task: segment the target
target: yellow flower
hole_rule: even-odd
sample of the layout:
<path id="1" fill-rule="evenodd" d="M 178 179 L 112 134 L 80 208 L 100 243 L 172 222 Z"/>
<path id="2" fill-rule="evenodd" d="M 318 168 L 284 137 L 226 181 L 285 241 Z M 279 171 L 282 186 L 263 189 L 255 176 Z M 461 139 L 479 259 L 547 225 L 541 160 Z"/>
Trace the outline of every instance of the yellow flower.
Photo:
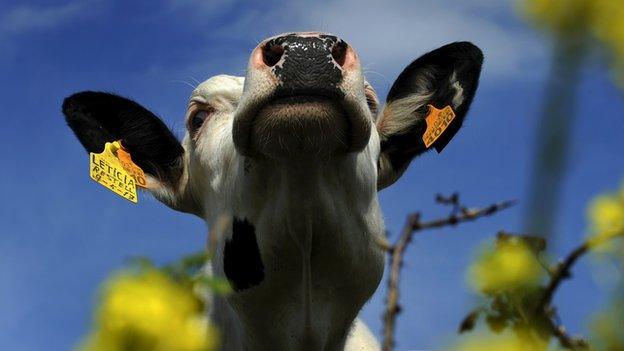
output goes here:
<path id="1" fill-rule="evenodd" d="M 512 238 L 498 243 L 493 247 L 486 249 L 476 261 L 469 267 L 468 274 L 469 280 L 472 286 L 477 290 L 486 293 L 513 292 L 522 289 L 536 287 L 540 282 L 542 275 L 542 268 L 534 255 L 526 244 L 521 240 L 517 238 Z"/>
<path id="2" fill-rule="evenodd" d="M 596 235 L 605 235 L 609 236 L 613 234 L 624 230 L 624 201 L 623 201 L 617 197 L 609 195 L 603 195 L 596 198 L 591 205 L 589 211 L 589 215 L 591 223 L 591 231 Z"/>
<path id="3" fill-rule="evenodd" d="M 591 19 L 591 31 L 604 46 L 610 58 L 610 60 L 616 74 L 616 81 L 624 88 L 624 4 L 618 0 L 593 0 L 593 9 Z"/>
<path id="4" fill-rule="evenodd" d="M 590 242 L 593 246 L 599 244 L 599 248 L 608 250 L 613 247 L 613 242 L 609 239 L 617 235 L 624 235 L 624 185 L 619 193 L 600 195 L 594 199 L 588 209 L 588 213 L 590 232 Z"/>
<path id="5" fill-rule="evenodd" d="M 204 315 L 202 302 L 193 294 L 192 287 L 176 282 L 162 272 L 155 269 L 147 269 L 141 273 L 122 272 L 113 276 L 104 286 L 100 305 L 96 313 L 95 329 L 79 349 L 83 351 L 124 351 L 128 350 L 139 351 L 204 351 L 214 349 L 217 335 L 209 326 Z"/>
<path id="6" fill-rule="evenodd" d="M 615 302 L 608 310 L 605 310 L 595 315 L 592 319 L 591 325 L 592 335 L 592 342 L 599 350 L 620 350 L 624 349 L 624 335 L 622 335 L 621 328 L 624 322 L 624 301 L 619 300 Z"/>
<path id="7" fill-rule="evenodd" d="M 559 38 L 584 38 L 591 34 L 606 51 L 617 82 L 624 88 L 624 5 L 621 0 L 526 0 L 519 3 L 525 16 L 539 27 L 550 32 Z"/>
<path id="8" fill-rule="evenodd" d="M 584 31 L 586 25 L 587 15 L 590 11 L 593 0 L 529 0 L 522 3 L 522 9 L 529 18 L 539 26 L 549 30 L 558 35 L 568 36 L 577 34 Z"/>
<path id="9" fill-rule="evenodd" d="M 453 351 L 545 351 L 548 346 L 548 342 L 539 338 L 533 333 L 518 333 L 511 330 L 507 330 L 497 334 L 485 331 L 479 331 L 469 336 L 461 337 L 460 342 L 450 349 Z"/>

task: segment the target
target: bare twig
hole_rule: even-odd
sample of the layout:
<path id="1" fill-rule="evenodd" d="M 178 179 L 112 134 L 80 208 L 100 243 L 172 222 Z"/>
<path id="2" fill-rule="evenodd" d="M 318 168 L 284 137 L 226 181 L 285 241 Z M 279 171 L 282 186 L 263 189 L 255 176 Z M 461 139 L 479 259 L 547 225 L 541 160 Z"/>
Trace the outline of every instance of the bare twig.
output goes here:
<path id="1" fill-rule="evenodd" d="M 541 312 L 545 311 L 550 306 L 554 293 L 560 285 L 562 281 L 570 277 L 571 273 L 570 271 L 575 262 L 583 255 L 588 252 L 590 246 L 587 241 L 574 250 L 565 258 L 563 262 L 559 263 L 553 272 L 549 283 L 545 289 L 541 299 L 536 309 Z"/>
<path id="2" fill-rule="evenodd" d="M 382 350 L 389 351 L 393 349 L 395 344 L 394 337 L 396 325 L 396 319 L 401 310 L 399 303 L 399 284 L 401 269 L 403 262 L 404 252 L 411 241 L 414 234 L 420 231 L 448 226 L 454 226 L 461 223 L 475 220 L 482 217 L 491 215 L 514 205 L 516 201 L 508 201 L 496 204 L 483 208 L 471 209 L 461 206 L 459 202 L 459 197 L 456 193 L 448 198 L 439 195 L 435 198 L 437 202 L 443 204 L 453 205 L 454 209 L 451 214 L 447 217 L 425 222 L 420 222 L 420 213 L 416 213 L 408 215 L 406 222 L 395 244 L 391 245 L 386 241 L 382 240 L 378 240 L 378 244 L 384 249 L 389 252 L 390 274 L 387 283 L 388 288 L 386 300 L 386 306 L 383 319 L 384 323 L 383 341 Z"/>
<path id="3" fill-rule="evenodd" d="M 441 194 L 436 194 L 435 199 L 436 202 L 440 204 L 446 205 L 459 206 L 459 194 L 456 192 L 447 197 Z"/>
<path id="4" fill-rule="evenodd" d="M 414 232 L 423 230 L 443 227 L 448 226 L 454 226 L 460 223 L 472 221 L 485 216 L 489 216 L 495 213 L 508 208 L 516 204 L 516 201 L 507 201 L 500 203 L 491 205 L 487 207 L 483 208 L 472 209 L 463 207 L 463 211 L 458 214 L 453 214 L 447 217 L 426 222 L 416 222 L 412 228 Z"/>
<path id="5" fill-rule="evenodd" d="M 536 316 L 542 315 L 546 317 L 552 333 L 559 341 L 561 346 L 573 350 L 583 350 L 588 349 L 589 345 L 582 337 L 575 336 L 571 336 L 566 333 L 565 327 L 554 322 L 549 312 L 553 309 L 552 302 L 555 293 L 563 281 L 571 277 L 571 270 L 575 263 L 592 248 L 602 243 L 620 236 L 624 236 L 624 232 L 609 236 L 597 236 L 586 241 L 569 253 L 555 268 L 549 271 L 552 272 L 550 280 L 544 291 L 535 311 Z"/>
<path id="6" fill-rule="evenodd" d="M 396 317 L 401 309 L 398 302 L 399 298 L 399 284 L 400 274 L 403 258 L 403 253 L 415 232 L 414 228 L 419 222 L 420 213 L 409 215 L 397 243 L 390 248 L 390 256 L 389 260 L 391 265 L 390 276 L 388 280 L 388 289 L 386 301 L 386 309 L 384 315 L 384 337 L 383 350 L 388 351 L 392 350 L 394 346 L 394 334 L 396 322 Z"/>
<path id="7" fill-rule="evenodd" d="M 457 332 L 462 333 L 473 329 L 475 325 L 480 314 L 484 311 L 484 307 L 478 307 L 470 312 L 462 321 Z"/>
<path id="8" fill-rule="evenodd" d="M 614 238 L 624 236 L 624 232 L 623 232 L 612 235 L 596 236 L 586 241 L 575 249 L 561 262 L 556 266 L 553 273 L 550 281 L 543 294 L 538 307 L 539 310 L 543 310 L 549 307 L 555 292 L 560 285 L 562 281 L 570 277 L 571 277 L 571 269 L 578 259 L 588 252 L 592 248 L 604 242 L 614 239 Z"/>
<path id="9" fill-rule="evenodd" d="M 555 324 L 550 318 L 549 322 L 552 333 L 559 342 L 561 346 L 567 349 L 574 350 L 585 350 L 589 348 L 589 344 L 581 337 L 577 336 L 570 336 L 566 331 L 564 326 Z"/>

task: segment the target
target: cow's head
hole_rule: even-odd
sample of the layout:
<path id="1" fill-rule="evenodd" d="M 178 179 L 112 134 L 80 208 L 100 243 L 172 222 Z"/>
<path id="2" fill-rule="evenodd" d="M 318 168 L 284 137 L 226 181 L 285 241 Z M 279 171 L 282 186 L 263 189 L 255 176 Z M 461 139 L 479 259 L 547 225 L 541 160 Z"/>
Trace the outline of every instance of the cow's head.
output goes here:
<path id="1" fill-rule="evenodd" d="M 425 118 L 431 105 L 440 108 L 451 105 L 457 117 L 451 128 L 435 143 L 446 144 L 460 126 L 467 112 L 477 88 L 483 57 L 481 51 L 471 43 L 463 42 L 452 43 L 421 56 L 406 67 L 392 86 L 382 110 L 374 90 L 364 78 L 359 57 L 349 44 L 335 36 L 318 33 L 291 33 L 270 38 L 259 44 L 252 52 L 246 77 L 216 76 L 199 85 L 192 94 L 186 116 L 186 134 L 182 144 L 154 114 L 133 101 L 108 93 L 84 92 L 73 95 L 64 101 L 63 110 L 69 125 L 88 152 L 100 152 L 106 142 L 120 139 L 135 161 L 149 176 L 149 188 L 159 199 L 175 209 L 204 216 L 206 192 L 215 192 L 216 185 L 236 172 L 243 173 L 252 162 L 269 162 L 277 165 L 297 161 L 322 162 L 356 155 L 367 150 L 373 159 L 371 166 L 375 168 L 377 190 L 393 184 L 405 170 L 413 158 L 427 150 L 422 139 L 426 126 Z"/>
<path id="2" fill-rule="evenodd" d="M 481 50 L 469 43 L 452 43 L 424 55 L 405 67 L 391 88 L 384 106 L 381 110 L 375 91 L 365 80 L 358 55 L 347 43 L 334 36 L 315 33 L 292 33 L 268 39 L 253 50 L 246 77 L 218 76 L 208 79 L 193 91 L 185 117 L 186 133 L 181 144 L 158 117 L 137 103 L 117 95 L 83 91 L 64 100 L 63 111 L 69 125 L 88 152 L 101 152 L 106 142 L 119 140 L 148 177 L 147 187 L 158 199 L 175 209 L 196 214 L 211 222 L 229 213 L 233 220 L 229 230 L 214 241 L 213 274 L 227 277 L 236 291 L 227 297 L 227 304 L 214 304 L 212 313 L 221 328 L 232 335 L 224 339 L 224 350 L 237 343 L 245 349 L 260 349 L 259 341 L 269 344 L 276 349 L 342 349 L 355 316 L 377 287 L 383 273 L 384 253 L 375 239 L 383 236 L 383 222 L 377 198 L 377 190 L 392 184 L 405 170 L 413 158 L 427 150 L 423 138 L 430 104 L 438 108 L 449 106 L 456 112 L 455 121 L 430 148 L 444 146 L 460 126 L 476 91 L 482 60 Z"/>

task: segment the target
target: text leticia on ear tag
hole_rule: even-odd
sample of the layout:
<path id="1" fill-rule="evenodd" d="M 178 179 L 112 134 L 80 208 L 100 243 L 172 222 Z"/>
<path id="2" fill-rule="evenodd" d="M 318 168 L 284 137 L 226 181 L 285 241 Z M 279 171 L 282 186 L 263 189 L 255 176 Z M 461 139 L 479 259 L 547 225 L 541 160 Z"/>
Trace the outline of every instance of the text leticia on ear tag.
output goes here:
<path id="1" fill-rule="evenodd" d="M 426 148 L 429 148 L 444 132 L 449 126 L 456 116 L 452 108 L 448 105 L 441 109 L 438 109 L 432 105 L 429 105 L 429 113 L 426 118 L 427 128 L 422 138 Z"/>
<path id="2" fill-rule="evenodd" d="M 135 177 L 125 169 L 116 154 L 121 148 L 120 144 L 116 142 L 111 143 L 107 142 L 102 153 L 90 153 L 90 177 L 94 180 L 120 196 L 134 203 L 138 202 Z"/>

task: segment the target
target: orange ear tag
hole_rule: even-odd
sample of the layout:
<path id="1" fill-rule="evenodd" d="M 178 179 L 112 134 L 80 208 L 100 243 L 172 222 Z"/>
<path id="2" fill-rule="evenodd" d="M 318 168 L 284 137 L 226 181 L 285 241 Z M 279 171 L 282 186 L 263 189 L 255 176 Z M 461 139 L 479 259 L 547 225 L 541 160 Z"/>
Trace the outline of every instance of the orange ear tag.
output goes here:
<path id="1" fill-rule="evenodd" d="M 429 113 L 426 118 L 427 129 L 423 135 L 423 142 L 428 149 L 444 132 L 449 126 L 456 116 L 452 108 L 448 105 L 441 109 L 436 109 L 433 105 L 429 105 Z"/>
<path id="2" fill-rule="evenodd" d="M 128 172 L 129 172 L 136 182 L 136 186 L 142 187 L 143 188 L 147 188 L 147 185 L 145 175 L 142 169 L 133 162 L 130 155 L 123 147 L 120 142 L 120 147 L 117 151 L 117 156 L 123 168 Z"/>
<path id="3" fill-rule="evenodd" d="M 120 196 L 134 203 L 138 203 L 138 198 L 136 186 L 146 187 L 146 181 L 144 172 L 132 160 L 129 153 L 123 149 L 119 140 L 114 142 L 107 142 L 102 153 L 90 153 L 90 177 L 94 180 Z"/>

